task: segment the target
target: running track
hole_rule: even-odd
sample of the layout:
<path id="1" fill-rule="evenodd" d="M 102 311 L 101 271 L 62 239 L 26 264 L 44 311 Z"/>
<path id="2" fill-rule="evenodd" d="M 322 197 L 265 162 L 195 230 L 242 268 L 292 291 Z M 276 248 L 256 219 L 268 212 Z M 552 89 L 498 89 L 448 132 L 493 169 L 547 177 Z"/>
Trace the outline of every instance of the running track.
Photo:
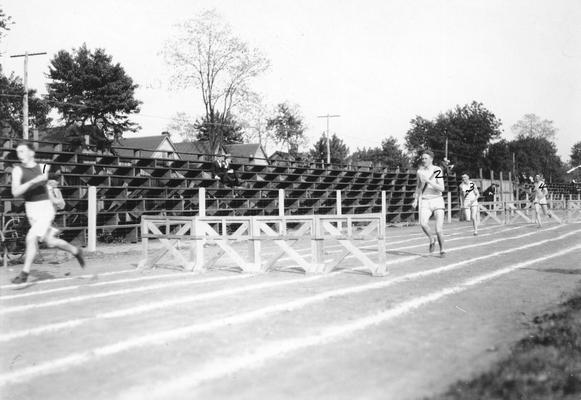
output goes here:
<path id="1" fill-rule="evenodd" d="M 521 337 L 526 319 L 558 302 L 578 285 L 579 261 L 581 254 L 581 223 L 549 225 L 538 231 L 533 225 L 483 226 L 479 237 L 472 237 L 469 224 L 446 226 L 447 258 L 427 255 L 427 241 L 417 227 L 387 230 L 389 276 L 381 278 L 344 272 L 307 276 L 282 271 L 256 275 L 217 271 L 196 275 L 161 269 L 143 272 L 135 271 L 136 255 L 110 259 L 90 260 L 85 276 L 75 268 L 71 276 L 42 281 L 25 288 L 10 286 L 6 272 L 1 276 L 0 297 L 0 398 L 5 399 L 292 399 L 415 398 L 444 390 L 447 384 L 480 371 L 507 351 L 510 342 Z M 329 258 L 340 249 L 331 247 L 327 251 Z M 265 246 L 266 253 L 276 249 Z"/>

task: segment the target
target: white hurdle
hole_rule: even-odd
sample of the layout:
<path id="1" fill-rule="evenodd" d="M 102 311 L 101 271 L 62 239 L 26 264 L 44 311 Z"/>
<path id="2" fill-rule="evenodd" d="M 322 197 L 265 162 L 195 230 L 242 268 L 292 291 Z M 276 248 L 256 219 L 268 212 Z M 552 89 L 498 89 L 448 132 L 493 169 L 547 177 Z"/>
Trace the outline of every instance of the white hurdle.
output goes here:
<path id="1" fill-rule="evenodd" d="M 298 269 L 306 273 L 328 273 L 338 269 L 346 269 L 367 273 L 374 276 L 382 276 L 387 275 L 385 239 L 385 217 L 381 214 L 358 214 L 354 215 L 258 216 L 208 217 L 203 216 L 185 217 L 143 216 L 142 221 L 143 258 L 139 264 L 139 268 L 152 268 L 168 253 L 176 258 L 182 269 L 200 273 L 216 267 L 216 262 L 225 254 L 229 256 L 232 264 L 225 269 L 256 273 L 261 273 L 276 270 Z M 356 240 L 377 241 L 377 256 L 375 261 L 357 247 Z M 339 243 L 344 250 L 336 259 L 325 260 L 325 244 L 331 241 Z M 159 239 L 163 246 L 163 250 L 151 258 L 148 253 L 148 243 L 149 239 Z M 280 250 L 272 256 L 266 256 L 262 250 L 263 241 L 272 241 Z M 306 240 L 310 241 L 310 255 L 302 255 L 295 248 L 296 243 Z M 179 240 L 191 240 L 189 256 L 185 256 L 177 249 Z M 206 257 L 205 243 L 215 243 L 219 248 L 218 254 L 210 258 Z M 349 254 L 362 264 L 352 267 L 340 265 Z M 295 263 L 291 266 L 276 266 L 277 262 L 285 254 Z M 240 246 L 234 247 L 233 243 L 247 241 L 247 252 L 242 252 Z"/>

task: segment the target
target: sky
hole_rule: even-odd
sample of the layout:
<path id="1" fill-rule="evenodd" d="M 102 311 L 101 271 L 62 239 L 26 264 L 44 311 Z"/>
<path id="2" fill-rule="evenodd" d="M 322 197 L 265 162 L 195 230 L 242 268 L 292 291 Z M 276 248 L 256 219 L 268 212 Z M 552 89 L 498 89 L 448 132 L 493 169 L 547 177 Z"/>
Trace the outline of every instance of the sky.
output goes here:
<path id="1" fill-rule="evenodd" d="M 359 148 L 380 146 L 382 140 L 393 135 L 402 146 L 411 121 L 417 115 L 430 120 L 456 106 L 478 101 L 503 122 L 503 138 L 514 139 L 510 126 L 529 113 L 552 121 L 557 131 L 556 142 L 559 155 L 567 162 L 573 144 L 581 140 L 581 0 L 295 0 L 291 1 L 243 0 L 90 1 L 76 0 L 0 0 L 0 7 L 16 22 L 0 44 L 1 62 L 5 73 L 23 74 L 23 59 L 9 58 L 12 54 L 47 52 L 45 56 L 31 57 L 29 61 L 29 86 L 45 94 L 49 61 L 61 49 L 70 51 L 86 43 L 90 49 L 103 48 L 120 64 L 139 86 L 135 97 L 143 102 L 140 114 L 133 118 L 143 129 L 136 136 L 156 135 L 165 130 L 176 113 L 185 112 L 195 117 L 204 115 L 199 93 L 196 89 L 174 90 L 169 85 L 170 68 L 161 55 L 164 44 L 175 32 L 175 24 L 213 8 L 231 25 L 233 32 L 251 46 L 259 49 L 271 61 L 270 69 L 250 83 L 270 107 L 285 101 L 298 105 L 304 118 L 310 145 L 314 144 L 326 129 L 326 119 L 317 117 L 328 113 L 341 116 L 330 120 L 330 131 L 342 139 L 352 152 Z"/>

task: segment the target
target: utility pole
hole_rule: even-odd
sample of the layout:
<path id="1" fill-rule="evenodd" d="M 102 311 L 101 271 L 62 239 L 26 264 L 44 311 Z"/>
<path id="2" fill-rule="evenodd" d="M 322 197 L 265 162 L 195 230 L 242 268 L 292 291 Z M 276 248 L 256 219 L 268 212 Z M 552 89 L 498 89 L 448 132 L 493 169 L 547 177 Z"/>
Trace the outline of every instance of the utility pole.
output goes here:
<path id="1" fill-rule="evenodd" d="M 29 54 L 28 52 L 23 53 L 25 54 L 13 55 L 9 57 L 14 58 L 24 57 L 24 73 L 23 80 L 24 86 L 23 109 L 23 137 L 26 141 L 29 139 L 28 130 L 29 132 L 28 119 L 28 56 L 35 56 L 48 54 L 46 52 L 34 53 Z"/>
<path id="2" fill-rule="evenodd" d="M 317 116 L 317 118 L 326 118 L 327 120 L 326 138 L 327 152 L 327 164 L 330 164 L 330 135 L 329 124 L 330 118 L 340 117 L 340 115 L 330 115 L 329 114 L 325 115 Z"/>

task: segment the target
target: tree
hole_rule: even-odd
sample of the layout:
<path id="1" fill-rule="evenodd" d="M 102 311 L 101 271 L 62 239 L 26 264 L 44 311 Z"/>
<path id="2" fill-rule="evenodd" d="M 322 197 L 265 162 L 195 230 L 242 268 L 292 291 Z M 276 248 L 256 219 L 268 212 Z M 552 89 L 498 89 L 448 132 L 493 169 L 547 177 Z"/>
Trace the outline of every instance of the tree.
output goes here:
<path id="1" fill-rule="evenodd" d="M 525 114 L 523 118 L 513 125 L 512 125 L 511 129 L 518 139 L 527 137 L 536 138 L 544 138 L 550 141 L 554 141 L 557 130 L 553 125 L 553 121 L 547 120 L 541 120 L 541 118 L 534 114 Z"/>
<path id="2" fill-rule="evenodd" d="M 570 161 L 570 165 L 571 167 L 575 167 L 581 165 L 581 141 L 574 144 L 571 149 Z"/>
<path id="3" fill-rule="evenodd" d="M 205 117 L 196 121 L 194 125 L 196 132 L 196 140 L 209 141 L 212 146 L 211 135 L 216 134 L 222 138 L 222 144 L 235 144 L 243 142 L 243 131 L 242 127 L 231 114 L 224 116 L 217 113 L 217 120 L 222 121 L 221 123 L 212 122 Z M 213 152 L 217 154 L 217 148 L 211 147 Z"/>
<path id="4" fill-rule="evenodd" d="M 485 162 L 483 167 L 487 170 L 500 171 L 513 171 L 512 158 L 512 152 L 514 147 L 512 142 L 503 139 L 495 143 L 490 144 L 485 158 Z"/>
<path id="5" fill-rule="evenodd" d="M 342 164 L 346 163 L 349 155 L 349 149 L 344 143 L 342 139 L 338 138 L 336 134 L 333 134 L 330 139 L 330 160 L 332 164 Z M 325 134 L 322 134 L 318 141 L 314 145 L 310 152 L 310 156 L 316 161 L 320 161 L 327 160 L 327 139 Z"/>
<path id="6" fill-rule="evenodd" d="M 47 98 L 59 112 L 67 125 L 75 125 L 81 128 L 87 126 L 98 129 L 106 140 L 119 139 L 126 131 L 135 131 L 139 128 L 137 124 L 129 121 L 129 114 L 139 112 L 140 102 L 133 97 L 137 86 L 119 63 L 113 64 L 111 56 L 107 55 L 103 49 L 98 49 L 92 52 L 84 45 L 78 49 L 73 49 L 72 53 L 62 50 L 51 60 L 48 77 L 51 81 L 47 86 L 48 90 Z"/>
<path id="7" fill-rule="evenodd" d="M 268 130 L 272 131 L 272 135 L 277 143 L 287 146 L 287 151 L 292 155 L 296 155 L 298 152 L 301 145 L 305 143 L 303 119 L 297 106 L 292 106 L 287 103 L 279 103 L 276 112 L 272 117 L 268 119 L 266 125 Z"/>
<path id="8" fill-rule="evenodd" d="M 12 137 L 22 137 L 23 127 L 23 106 L 24 86 L 21 79 L 13 74 L 5 76 L 0 69 L 0 123 L 2 124 L 0 130 L 8 129 L 8 135 Z M 36 91 L 31 89 L 28 92 L 29 116 L 29 126 L 33 128 L 42 128 L 48 126 L 51 120 L 48 115 L 50 111 L 50 106 L 41 99 L 36 96 Z"/>
<path id="9" fill-rule="evenodd" d="M 473 101 L 470 105 L 456 106 L 456 108 L 438 116 L 433 122 L 418 116 L 410 122 L 412 126 L 406 134 L 406 147 L 417 161 L 422 150 L 429 149 L 435 152 L 436 158 L 442 159 L 445 155 L 445 148 L 446 138 L 448 139 L 449 157 L 456 166 L 455 170 L 464 173 L 473 174 L 477 172 L 478 168 L 485 165 L 485 152 L 490 142 L 500 136 L 501 121 L 480 103 Z"/>
<path id="10" fill-rule="evenodd" d="M 10 30 L 10 25 L 14 24 L 13 23 L 12 18 L 4 13 L 4 9 L 0 8 L 0 40 L 1 42 L 2 38 L 6 31 Z"/>
<path id="11" fill-rule="evenodd" d="M 183 112 L 177 112 L 172 118 L 171 122 L 167 125 L 167 129 L 170 133 L 174 133 L 178 135 L 183 141 L 195 141 L 197 132 L 196 127 L 196 123 L 187 113 Z"/>
<path id="12" fill-rule="evenodd" d="M 406 169 L 410 168 L 410 161 L 406 154 L 400 149 L 397 139 L 392 136 L 387 138 L 382 141 L 382 148 L 383 164 L 390 168 L 395 168 Z"/>
<path id="13" fill-rule="evenodd" d="M 358 150 L 351 156 L 352 161 L 356 162 L 361 161 L 370 161 L 375 165 L 379 165 L 386 166 L 393 169 L 399 168 L 404 170 L 410 168 L 410 161 L 406 154 L 400 149 L 397 139 L 392 136 L 383 140 L 380 147 Z"/>
<path id="14" fill-rule="evenodd" d="M 509 143 L 510 150 L 515 153 L 516 163 L 516 170 L 517 174 L 524 173 L 528 175 L 542 174 L 548 181 L 557 182 L 562 182 L 564 179 L 564 166 L 560 158 L 557 154 L 557 149 L 554 143 L 545 138 L 525 137 L 521 137 Z"/>
<path id="15" fill-rule="evenodd" d="M 381 147 L 367 148 L 363 147 L 365 148 L 361 149 L 358 148 L 351 156 L 351 161 L 355 164 L 362 162 L 370 162 L 374 165 L 383 165 L 384 158 Z"/>
<path id="16" fill-rule="evenodd" d="M 204 120 L 208 129 L 207 134 L 213 149 L 223 142 L 223 130 L 217 128 L 226 124 L 225 118 L 232 115 L 233 109 L 246 98 L 246 94 L 250 92 L 249 81 L 268 68 L 269 62 L 257 49 L 252 49 L 240 39 L 234 36 L 229 25 L 214 11 L 207 11 L 196 17 L 180 24 L 177 36 L 167 41 L 163 51 L 166 61 L 173 69 L 172 84 L 176 87 L 182 88 L 193 87 L 200 90 L 205 110 Z"/>
<path id="17" fill-rule="evenodd" d="M 274 114 L 274 110 L 265 104 L 261 96 L 253 92 L 242 105 L 239 106 L 236 115 L 244 131 L 245 142 L 258 142 L 268 153 L 269 144 L 275 140 L 273 132 L 267 128 L 268 116 Z"/>

